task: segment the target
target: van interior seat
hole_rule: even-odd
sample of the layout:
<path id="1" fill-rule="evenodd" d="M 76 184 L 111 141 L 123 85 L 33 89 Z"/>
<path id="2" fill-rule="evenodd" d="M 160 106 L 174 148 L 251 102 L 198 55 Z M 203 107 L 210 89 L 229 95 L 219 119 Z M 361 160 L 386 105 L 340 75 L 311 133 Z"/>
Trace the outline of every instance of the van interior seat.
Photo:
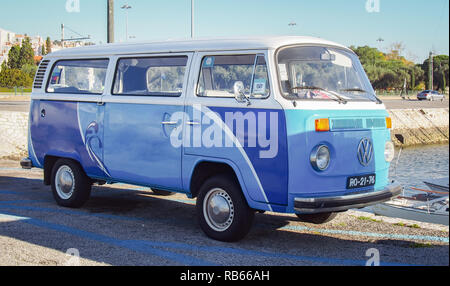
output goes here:
<path id="1" fill-rule="evenodd" d="M 148 91 L 147 82 L 147 69 L 143 68 L 130 66 L 127 70 L 123 75 L 123 90 L 122 88 L 123 93 L 135 93 L 136 91 L 140 91 L 144 90 Z"/>

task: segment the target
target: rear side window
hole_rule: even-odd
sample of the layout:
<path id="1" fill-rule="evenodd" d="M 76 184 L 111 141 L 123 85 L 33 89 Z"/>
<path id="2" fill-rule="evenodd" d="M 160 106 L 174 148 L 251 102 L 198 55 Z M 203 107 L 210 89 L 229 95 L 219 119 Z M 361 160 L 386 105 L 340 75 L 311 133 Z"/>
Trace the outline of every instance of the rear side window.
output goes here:
<path id="1" fill-rule="evenodd" d="M 132 58 L 120 59 L 118 62 L 112 94 L 117 95 L 144 96 L 181 96 L 183 90 L 183 86 L 188 58 L 186 55 L 179 57 L 163 57 L 141 58 Z"/>
<path id="2" fill-rule="evenodd" d="M 107 59 L 103 59 L 99 60 L 63 60 L 56 62 L 52 70 L 48 83 L 46 92 L 50 93 L 60 93 L 83 94 L 102 94 L 104 90 L 106 76 L 109 60 Z"/>
<path id="3" fill-rule="evenodd" d="M 239 81 L 243 83 L 245 89 L 244 93 L 251 98 L 267 98 L 270 92 L 267 67 L 264 55 L 226 55 L 222 56 L 208 56 L 203 58 L 202 65 L 197 92 L 197 96 L 210 97 L 234 97 L 234 84 Z"/>

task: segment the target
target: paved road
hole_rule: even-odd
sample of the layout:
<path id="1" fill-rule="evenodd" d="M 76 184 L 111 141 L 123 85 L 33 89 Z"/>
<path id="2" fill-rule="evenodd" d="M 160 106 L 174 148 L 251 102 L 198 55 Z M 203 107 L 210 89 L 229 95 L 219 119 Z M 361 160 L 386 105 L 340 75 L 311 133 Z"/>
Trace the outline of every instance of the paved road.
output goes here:
<path id="1" fill-rule="evenodd" d="M 4 101 L 0 100 L 0 111 L 5 111 L 24 112 L 28 112 L 30 104 L 29 101 Z"/>
<path id="2" fill-rule="evenodd" d="M 433 108 L 449 108 L 449 100 L 447 99 L 442 102 L 440 101 L 432 101 L 434 102 L 428 101 L 409 100 L 393 99 L 383 99 L 384 104 L 385 104 L 388 109 L 412 109 Z"/>
<path id="3" fill-rule="evenodd" d="M 433 102 L 425 101 L 412 100 L 390 99 L 383 99 L 385 104 L 388 109 L 402 109 L 409 108 L 413 109 L 420 108 L 449 108 L 449 100 L 447 99 L 443 102 L 437 101 Z M 5 101 L 0 99 L 0 111 L 8 111 L 29 112 L 29 101 Z"/>
<path id="4" fill-rule="evenodd" d="M 83 208 L 75 210 L 58 207 L 54 202 L 49 188 L 42 185 L 40 170 L 25 171 L 18 169 L 16 162 L 1 161 L 0 166 L 0 265 L 63 265 L 67 264 L 98 265 L 263 265 L 365 265 L 368 258 L 365 253 L 371 248 L 379 252 L 381 265 L 449 265 L 448 227 L 433 228 L 422 224 L 419 228 L 402 226 L 367 218 L 356 212 L 340 214 L 335 221 L 319 226 L 300 222 L 293 215 L 257 214 L 253 228 L 247 238 L 238 243 L 231 244 L 214 241 L 204 236 L 196 221 L 194 201 L 182 195 L 160 198 L 147 189 L 123 185 L 95 187 L 90 200 Z M 79 261 L 66 253 L 74 254 L 79 253 L 81 257 Z"/>

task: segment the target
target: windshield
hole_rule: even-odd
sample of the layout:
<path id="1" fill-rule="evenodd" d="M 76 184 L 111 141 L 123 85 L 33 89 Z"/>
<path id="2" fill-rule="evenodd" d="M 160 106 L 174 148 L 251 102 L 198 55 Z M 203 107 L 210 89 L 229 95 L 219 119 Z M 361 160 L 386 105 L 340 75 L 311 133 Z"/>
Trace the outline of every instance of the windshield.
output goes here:
<path id="1" fill-rule="evenodd" d="M 356 55 L 343 49 L 327 47 L 309 46 L 285 48 L 278 53 L 278 64 L 279 74 L 283 95 L 289 99 L 322 100 L 352 101 L 377 101 L 374 91 Z"/>

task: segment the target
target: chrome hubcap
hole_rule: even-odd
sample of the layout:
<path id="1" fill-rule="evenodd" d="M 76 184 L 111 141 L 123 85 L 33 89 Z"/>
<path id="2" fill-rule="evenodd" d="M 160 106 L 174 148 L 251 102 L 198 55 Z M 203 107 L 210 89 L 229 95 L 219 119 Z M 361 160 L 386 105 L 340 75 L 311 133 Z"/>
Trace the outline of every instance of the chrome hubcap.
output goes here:
<path id="1" fill-rule="evenodd" d="M 70 199 L 73 194 L 75 186 L 74 174 L 73 173 L 70 167 L 63 165 L 58 170 L 56 174 L 55 180 L 55 184 L 56 190 L 60 198 L 65 200 Z"/>
<path id="2" fill-rule="evenodd" d="M 231 225 L 233 221 L 234 217 L 234 206 L 230 196 L 224 190 L 220 189 L 213 189 L 209 191 L 205 197 L 203 205 L 203 210 L 206 221 L 210 227 L 216 231 L 222 232 L 228 229 Z"/>

